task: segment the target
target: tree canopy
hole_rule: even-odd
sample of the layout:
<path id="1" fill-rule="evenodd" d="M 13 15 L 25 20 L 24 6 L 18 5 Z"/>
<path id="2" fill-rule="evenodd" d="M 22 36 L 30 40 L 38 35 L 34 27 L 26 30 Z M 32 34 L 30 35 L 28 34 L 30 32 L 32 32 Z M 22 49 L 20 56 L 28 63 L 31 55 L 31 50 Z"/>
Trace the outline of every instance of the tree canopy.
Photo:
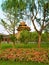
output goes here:
<path id="1" fill-rule="evenodd" d="M 14 35 L 15 33 L 15 27 L 16 27 L 18 22 L 22 17 L 23 16 L 19 13 L 23 11 L 21 10 L 25 10 L 25 7 L 23 6 L 26 6 L 26 2 L 25 4 L 24 0 L 5 0 L 4 2 L 3 0 L 2 6 L 1 4 L 2 8 L 2 9 L 5 13 L 6 18 L 7 17 L 6 19 L 10 22 L 10 24 L 6 24 L 9 22 L 6 22 L 2 19 L 1 18 L 2 24 L 7 31 L 9 32 L 13 32 Z M 23 4 L 23 5 L 22 6 L 22 4 Z"/>

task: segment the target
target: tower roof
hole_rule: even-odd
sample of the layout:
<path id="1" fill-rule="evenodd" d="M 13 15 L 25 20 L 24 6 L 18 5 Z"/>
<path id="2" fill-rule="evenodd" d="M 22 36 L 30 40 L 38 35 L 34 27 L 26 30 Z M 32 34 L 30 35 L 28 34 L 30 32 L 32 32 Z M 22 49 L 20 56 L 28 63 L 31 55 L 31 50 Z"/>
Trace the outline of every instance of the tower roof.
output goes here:
<path id="1" fill-rule="evenodd" d="M 16 29 L 19 31 L 23 30 L 27 30 L 30 31 L 30 27 L 26 25 L 24 21 L 22 22 L 20 22 L 20 24 L 18 28 Z"/>
<path id="2" fill-rule="evenodd" d="M 27 26 L 24 21 L 19 23 L 21 24 L 18 26 Z"/>

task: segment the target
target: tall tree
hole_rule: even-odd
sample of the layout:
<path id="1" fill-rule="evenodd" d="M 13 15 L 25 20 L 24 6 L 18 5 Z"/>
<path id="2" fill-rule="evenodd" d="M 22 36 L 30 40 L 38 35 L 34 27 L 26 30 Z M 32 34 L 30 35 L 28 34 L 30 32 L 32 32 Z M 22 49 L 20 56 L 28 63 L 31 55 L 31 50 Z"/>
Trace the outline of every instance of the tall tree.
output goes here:
<path id="1" fill-rule="evenodd" d="M 8 32 L 8 33 L 12 34 L 11 33 L 15 36 L 16 26 L 18 22 L 18 20 L 20 20 L 22 16 L 21 16 L 20 12 L 23 12 L 21 11 L 26 9 L 25 8 L 24 6 L 26 6 L 26 2 L 25 4 L 24 0 L 7 0 L 3 1 L 3 2 L 1 6 L 2 6 L 2 10 L 6 13 L 5 14 L 7 21 L 5 21 L 2 19 L 1 18 L 1 23 Z M 22 4 L 23 4 L 23 5 L 22 6 Z"/>
<path id="2" fill-rule="evenodd" d="M 49 24 L 49 0 L 34 0 L 34 3 L 33 0 L 31 1 L 33 2 L 29 5 L 30 9 L 32 15 L 31 18 L 34 28 L 37 32 L 39 36 L 38 42 L 38 46 L 40 49 L 41 39 L 41 35 L 43 31 Z M 38 26 L 40 26 L 40 27 L 39 31 L 36 26 L 35 21 L 36 21 Z M 39 18 L 38 16 L 39 14 Z M 33 3 L 33 4 L 32 5 L 32 3 Z"/>
<path id="3" fill-rule="evenodd" d="M 30 17 L 33 25 L 33 24 L 34 28 L 38 34 L 39 36 L 39 39 L 38 39 L 38 47 L 40 48 L 40 44 L 41 44 L 41 35 L 42 35 L 42 33 L 49 24 L 49 0 L 26 0 L 26 3 L 27 3 L 27 8 L 30 12 L 28 12 L 27 13 L 25 12 L 24 15 L 26 15 Z M 40 27 L 40 29 L 37 28 L 37 26 Z M 36 25 L 38 25 L 36 26 Z M 30 13 L 30 14 L 29 13 Z"/>
<path id="4" fill-rule="evenodd" d="M 10 30 L 11 33 L 11 31 L 12 29 L 14 35 L 15 33 L 15 28 L 18 21 L 19 18 L 20 20 L 21 15 L 20 17 L 20 12 L 23 12 L 21 11 L 26 9 L 25 8 L 24 6 L 27 4 L 22 0 L 7 0 L 3 1 L 3 2 L 1 6 L 2 6 L 2 9 L 5 13 L 6 19 L 8 19 L 8 22 L 5 22 L 2 18 L 1 20 L 3 25 L 6 29 Z M 10 21 L 10 25 L 9 23 Z M 11 30 L 9 29 L 11 28 Z M 23 4 L 23 5 L 22 6 L 22 4 Z M 9 32 L 9 31 L 8 30 L 8 32 Z"/>

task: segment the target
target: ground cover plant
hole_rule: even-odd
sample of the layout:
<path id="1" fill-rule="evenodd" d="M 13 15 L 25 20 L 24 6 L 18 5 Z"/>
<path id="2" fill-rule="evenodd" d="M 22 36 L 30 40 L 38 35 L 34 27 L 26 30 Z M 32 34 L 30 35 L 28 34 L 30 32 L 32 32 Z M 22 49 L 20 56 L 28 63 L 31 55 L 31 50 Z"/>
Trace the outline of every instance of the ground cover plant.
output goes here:
<path id="1" fill-rule="evenodd" d="M 19 43 L 15 44 L 14 48 L 12 43 L 7 44 L 9 43 L 1 43 L 0 50 L 0 64 L 3 65 L 26 65 L 24 64 L 29 65 L 36 65 L 34 64 L 39 65 L 49 65 L 49 43 L 43 43 L 41 44 L 41 48 L 39 49 L 38 50 L 37 43 Z"/>
<path id="2" fill-rule="evenodd" d="M 36 44 L 27 44 L 27 45 L 26 44 L 16 44 L 15 48 L 12 47 L 12 44 L 3 44 L 1 45 L 1 49 L 0 49 L 0 62 L 1 60 L 8 61 L 10 60 L 10 61 L 14 61 L 15 62 L 16 61 L 16 62 L 20 62 L 20 61 L 22 62 L 23 61 L 23 62 L 30 62 L 31 61 L 31 62 L 44 63 L 44 64 L 47 64 L 48 63 L 49 64 L 49 47 L 48 46 L 46 47 L 46 45 L 42 44 L 42 47 L 44 47 L 44 48 L 40 48 L 39 50 L 36 45 L 36 48 L 35 47 Z M 25 45 L 26 45 L 26 46 Z M 34 47 L 33 46 L 34 46 Z M 45 47 L 46 47 L 46 48 Z"/>
<path id="3" fill-rule="evenodd" d="M 34 62 L 21 62 L 9 61 L 0 61 L 0 65 L 49 65 L 49 64 L 40 63 Z"/>

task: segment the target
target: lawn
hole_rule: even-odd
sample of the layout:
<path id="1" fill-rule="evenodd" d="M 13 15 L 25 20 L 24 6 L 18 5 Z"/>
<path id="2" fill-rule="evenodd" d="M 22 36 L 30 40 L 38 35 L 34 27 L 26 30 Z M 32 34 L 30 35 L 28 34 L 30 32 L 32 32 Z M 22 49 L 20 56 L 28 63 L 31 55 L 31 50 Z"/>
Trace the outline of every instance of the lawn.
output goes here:
<path id="1" fill-rule="evenodd" d="M 15 46 L 15 48 L 38 48 L 37 43 L 16 43 Z M 2 43 L 0 47 L 3 49 L 9 48 L 13 48 L 13 45 L 10 43 Z M 41 43 L 41 47 L 44 48 L 49 48 L 49 43 Z"/>
<path id="2" fill-rule="evenodd" d="M 40 63 L 34 62 L 20 62 L 8 61 L 0 61 L 0 65 L 49 65 L 49 64 Z"/>

